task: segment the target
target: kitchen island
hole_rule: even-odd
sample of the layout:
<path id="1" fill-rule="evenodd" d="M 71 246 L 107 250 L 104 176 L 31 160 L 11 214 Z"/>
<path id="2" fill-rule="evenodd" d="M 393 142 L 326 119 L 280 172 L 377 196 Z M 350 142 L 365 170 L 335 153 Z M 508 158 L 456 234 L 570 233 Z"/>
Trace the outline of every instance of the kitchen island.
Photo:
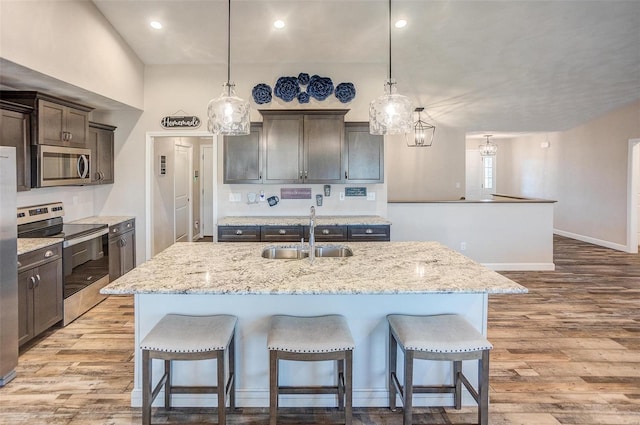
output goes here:
<path id="1" fill-rule="evenodd" d="M 354 352 L 354 406 L 387 406 L 386 368 L 387 332 L 386 315 L 392 313 L 419 314 L 460 313 L 486 336 L 488 294 L 515 294 L 528 292 L 525 288 L 436 242 L 373 242 L 347 244 L 353 251 L 352 257 L 290 260 L 262 258 L 261 253 L 266 244 L 254 243 L 221 244 L 217 243 L 177 243 L 102 289 L 105 294 L 133 294 L 135 298 L 135 347 L 165 314 L 233 314 L 238 316 L 237 337 L 237 402 L 239 406 L 253 407 L 268 406 L 268 355 L 266 341 L 269 317 L 274 314 L 310 315 L 341 314 L 347 317 L 356 345 Z M 330 384 L 333 376 L 333 363 L 315 365 L 286 362 L 281 365 L 281 383 Z M 174 383 L 205 384 L 215 378 L 215 362 L 177 364 Z M 450 378 L 449 364 L 418 362 L 415 375 L 441 383 Z M 281 397 L 281 406 L 311 405 L 332 407 L 336 401 L 328 395 L 290 395 Z M 215 406 L 214 395 L 174 395 L 175 406 Z M 139 407 L 141 400 L 141 351 L 136 348 L 134 386 L 131 403 Z M 420 395 L 426 404 L 451 404 L 450 395 Z M 476 376 L 474 363 L 464 366 L 468 376 Z M 153 369 L 159 379 L 161 367 Z"/>

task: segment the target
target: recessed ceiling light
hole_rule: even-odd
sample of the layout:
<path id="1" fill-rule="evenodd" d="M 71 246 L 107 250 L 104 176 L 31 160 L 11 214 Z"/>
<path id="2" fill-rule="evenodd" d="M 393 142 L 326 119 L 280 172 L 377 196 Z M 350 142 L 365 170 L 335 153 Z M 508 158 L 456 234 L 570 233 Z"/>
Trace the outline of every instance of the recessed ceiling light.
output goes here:
<path id="1" fill-rule="evenodd" d="M 163 27 L 161 23 L 157 21 L 151 21 L 149 24 L 152 28 L 157 29 L 162 29 L 162 27 Z"/>
<path id="2" fill-rule="evenodd" d="M 398 28 L 403 28 L 407 25 L 407 21 L 403 19 L 401 19 L 395 22 L 395 27 Z"/>
<path id="3" fill-rule="evenodd" d="M 285 27 L 285 22 L 281 20 L 276 20 L 273 24 L 273 26 L 277 29 L 281 29 Z"/>

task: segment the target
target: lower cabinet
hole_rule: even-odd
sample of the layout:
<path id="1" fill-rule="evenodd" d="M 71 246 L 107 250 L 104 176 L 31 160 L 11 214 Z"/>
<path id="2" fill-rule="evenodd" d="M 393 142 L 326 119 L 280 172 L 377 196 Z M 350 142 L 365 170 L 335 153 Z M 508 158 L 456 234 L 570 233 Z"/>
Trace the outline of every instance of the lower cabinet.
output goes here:
<path id="1" fill-rule="evenodd" d="M 63 280 L 62 267 L 61 248 L 56 249 L 43 249 L 41 254 L 42 259 L 34 263 L 27 263 L 21 256 L 18 261 L 23 265 L 19 268 L 18 279 L 18 311 L 19 345 L 23 345 L 63 319 Z M 30 259 L 37 256 L 29 253 Z M 46 258 L 47 252 L 54 253 Z M 30 267 L 31 264 L 39 264 L 35 267 Z"/>
<path id="2" fill-rule="evenodd" d="M 305 242 L 309 240 L 309 226 L 296 225 L 292 226 L 218 226 L 218 242 L 298 242 L 304 237 Z M 319 242 L 374 241 L 390 241 L 390 225 L 372 225 L 368 226 L 358 225 L 320 225 L 315 227 L 314 234 L 315 241 Z"/>
<path id="3" fill-rule="evenodd" d="M 127 221 L 110 227 L 109 238 L 109 278 L 111 282 L 131 270 L 135 267 L 135 220 L 129 220 Z"/>

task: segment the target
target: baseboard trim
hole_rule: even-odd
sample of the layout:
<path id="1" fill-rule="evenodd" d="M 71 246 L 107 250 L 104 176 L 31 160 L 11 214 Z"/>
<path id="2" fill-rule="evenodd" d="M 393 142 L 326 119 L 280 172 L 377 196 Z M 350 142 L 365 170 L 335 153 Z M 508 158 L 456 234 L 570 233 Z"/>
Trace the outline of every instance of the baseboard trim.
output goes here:
<path id="1" fill-rule="evenodd" d="M 578 240 L 596 245 L 601 246 L 612 249 L 625 252 L 629 252 L 628 247 L 625 245 L 620 244 L 595 238 L 583 235 L 565 231 L 560 230 L 554 228 L 554 234 Z"/>

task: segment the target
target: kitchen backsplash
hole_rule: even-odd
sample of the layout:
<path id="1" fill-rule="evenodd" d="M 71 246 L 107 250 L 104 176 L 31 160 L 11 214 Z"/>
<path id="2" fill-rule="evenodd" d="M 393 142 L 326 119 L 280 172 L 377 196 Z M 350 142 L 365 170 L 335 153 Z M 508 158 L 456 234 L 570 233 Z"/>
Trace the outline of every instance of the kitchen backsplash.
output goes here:
<path id="1" fill-rule="evenodd" d="M 385 216 L 387 206 L 386 185 L 382 184 L 332 184 L 330 196 L 324 196 L 324 184 L 298 185 L 294 184 L 286 185 L 218 185 L 218 217 L 233 216 L 268 216 L 308 215 L 310 206 L 314 205 L 318 215 L 378 215 Z M 281 199 L 281 187 L 294 189 L 311 188 L 312 199 Z M 367 195 L 375 194 L 375 200 L 368 199 L 364 196 L 345 196 L 344 200 L 340 200 L 340 193 L 345 193 L 345 188 L 366 188 Z M 266 199 L 272 196 L 277 196 L 281 200 L 276 205 L 270 206 Z M 316 206 L 316 194 L 323 194 L 322 206 Z M 256 202 L 250 203 L 251 193 L 255 194 Z M 260 201 L 260 190 L 264 191 L 264 201 Z"/>

